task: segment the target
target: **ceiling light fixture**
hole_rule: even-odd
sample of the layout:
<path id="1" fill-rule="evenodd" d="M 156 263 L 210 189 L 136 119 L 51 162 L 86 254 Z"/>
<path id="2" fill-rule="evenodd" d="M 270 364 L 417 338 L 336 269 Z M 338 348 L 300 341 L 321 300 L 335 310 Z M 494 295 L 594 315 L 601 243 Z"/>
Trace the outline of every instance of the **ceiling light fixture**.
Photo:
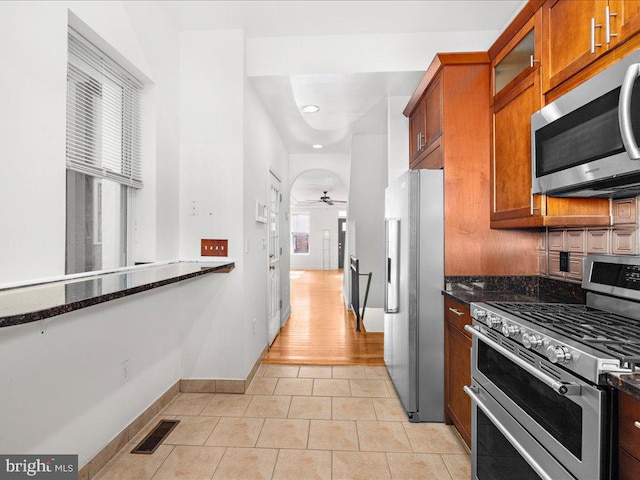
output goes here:
<path id="1" fill-rule="evenodd" d="M 323 148 L 323 145 L 319 144 L 316 144 L 312 145 L 312 148 L 316 149 L 320 149 Z"/>
<path id="2" fill-rule="evenodd" d="M 319 111 L 320 109 L 317 105 L 313 105 L 309 104 L 311 105 L 306 105 L 301 108 L 302 112 L 305 113 L 315 113 Z"/>

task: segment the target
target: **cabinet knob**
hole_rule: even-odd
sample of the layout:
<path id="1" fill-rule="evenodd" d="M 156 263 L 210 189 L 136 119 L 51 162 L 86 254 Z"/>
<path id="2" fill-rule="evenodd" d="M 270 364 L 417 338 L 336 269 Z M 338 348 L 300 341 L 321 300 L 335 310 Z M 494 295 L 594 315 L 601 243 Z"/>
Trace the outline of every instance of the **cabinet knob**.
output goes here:
<path id="1" fill-rule="evenodd" d="M 635 427 L 639 429 L 640 429 L 640 423 L 639 421 L 635 421 L 634 424 Z"/>

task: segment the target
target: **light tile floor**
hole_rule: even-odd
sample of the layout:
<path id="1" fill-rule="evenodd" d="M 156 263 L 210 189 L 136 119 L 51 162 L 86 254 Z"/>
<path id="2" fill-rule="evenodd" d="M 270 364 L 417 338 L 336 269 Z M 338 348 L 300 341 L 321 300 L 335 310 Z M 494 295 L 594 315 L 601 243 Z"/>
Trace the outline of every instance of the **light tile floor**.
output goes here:
<path id="1" fill-rule="evenodd" d="M 159 480 L 178 479 L 201 480 L 263 479 L 284 480 L 392 480 L 468 480 L 470 476 L 470 460 L 466 449 L 451 427 L 443 424 L 413 423 L 408 422 L 384 367 L 355 366 L 345 367 L 322 367 L 262 365 L 245 394 L 203 394 L 181 393 L 97 475 L 98 480 Z M 178 425 L 153 455 L 134 455 L 129 452 L 162 418 L 181 420 Z"/>

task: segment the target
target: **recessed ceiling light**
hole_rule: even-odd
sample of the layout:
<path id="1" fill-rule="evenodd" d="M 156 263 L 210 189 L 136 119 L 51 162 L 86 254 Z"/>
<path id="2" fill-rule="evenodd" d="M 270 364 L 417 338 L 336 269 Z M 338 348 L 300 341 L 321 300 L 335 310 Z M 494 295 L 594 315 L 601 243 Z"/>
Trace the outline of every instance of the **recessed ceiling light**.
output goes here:
<path id="1" fill-rule="evenodd" d="M 316 149 L 320 149 L 323 148 L 323 145 L 319 144 L 316 144 L 312 145 L 312 148 Z"/>
<path id="2" fill-rule="evenodd" d="M 315 113 L 319 111 L 321 109 L 316 105 L 306 105 L 301 108 L 303 113 Z"/>

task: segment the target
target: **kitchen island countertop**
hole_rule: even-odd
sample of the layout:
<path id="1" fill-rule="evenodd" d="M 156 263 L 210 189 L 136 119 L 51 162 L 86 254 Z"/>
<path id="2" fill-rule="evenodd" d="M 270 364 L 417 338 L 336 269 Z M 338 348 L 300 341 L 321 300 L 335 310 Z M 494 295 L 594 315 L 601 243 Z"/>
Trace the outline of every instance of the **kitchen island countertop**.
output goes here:
<path id="1" fill-rule="evenodd" d="M 227 273 L 235 268 L 235 262 L 181 262 L 177 261 L 159 264 L 151 264 L 108 273 L 100 273 L 95 275 L 10 288 L 0 289 L 0 328 L 14 326 L 41 320 L 163 286 L 212 273 Z"/>

